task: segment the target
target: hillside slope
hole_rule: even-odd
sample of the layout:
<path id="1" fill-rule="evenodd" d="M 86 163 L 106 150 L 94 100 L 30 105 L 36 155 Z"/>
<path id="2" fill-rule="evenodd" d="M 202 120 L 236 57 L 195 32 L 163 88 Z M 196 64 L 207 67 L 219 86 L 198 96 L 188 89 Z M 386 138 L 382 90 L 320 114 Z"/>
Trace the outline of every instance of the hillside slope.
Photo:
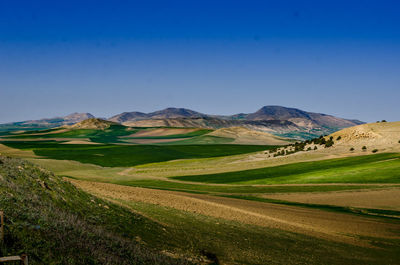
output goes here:
<path id="1" fill-rule="evenodd" d="M 32 120 L 2 124 L 0 124 L 0 131 L 5 131 L 26 130 L 37 129 L 41 128 L 41 129 L 58 127 L 66 125 L 71 125 L 82 121 L 91 118 L 96 118 L 92 114 L 88 113 L 73 113 L 66 116 L 61 117 L 47 118 L 36 120 Z"/>
<path id="2" fill-rule="evenodd" d="M 364 145 L 369 150 L 378 149 L 378 151 L 384 151 L 399 150 L 400 144 L 400 121 L 398 122 L 388 122 L 372 123 L 360 125 L 340 130 L 334 133 L 327 137 L 327 138 L 332 136 L 335 142 L 334 147 L 339 148 L 343 148 L 352 147 L 356 149 L 361 149 Z M 341 140 L 336 140 L 339 138 Z"/>
<path id="3" fill-rule="evenodd" d="M 43 169 L 21 160 L 0 156 L 0 209 L 5 212 L 5 240 L 3 244 L 0 243 L 0 256 L 27 254 L 31 264 L 177 264 L 188 263 L 184 260 L 178 260 L 168 257 L 137 242 L 134 238 L 143 237 L 145 233 L 161 234 L 165 233 L 160 225 L 128 210 L 97 198 L 77 189 L 69 183 Z"/>
<path id="4" fill-rule="evenodd" d="M 170 108 L 150 113 L 133 112 L 116 115 L 108 120 L 118 122 L 128 126 L 141 127 L 153 127 L 157 126 L 172 127 L 198 127 L 211 129 L 215 129 L 240 126 L 246 128 L 270 133 L 291 138 L 304 139 L 331 133 L 340 129 L 357 125 L 364 123 L 357 120 L 352 120 L 340 118 L 329 115 L 304 111 L 298 109 L 279 106 L 265 106 L 255 112 L 247 114 L 243 113 L 232 115 L 209 115 L 186 109 L 180 108 Z"/>
<path id="5" fill-rule="evenodd" d="M 291 141 L 288 139 L 276 136 L 269 133 L 262 132 L 251 130 L 247 128 L 241 127 L 232 127 L 226 128 L 219 129 L 206 135 L 213 136 L 222 137 L 234 139 L 232 143 L 237 144 L 253 144 L 274 145 L 282 145 L 289 144 Z"/>
<path id="6" fill-rule="evenodd" d="M 117 125 L 117 123 L 100 119 L 98 118 L 90 118 L 77 123 L 70 126 L 68 126 L 68 128 L 77 129 L 88 129 L 103 130 L 108 128 L 113 125 Z"/>

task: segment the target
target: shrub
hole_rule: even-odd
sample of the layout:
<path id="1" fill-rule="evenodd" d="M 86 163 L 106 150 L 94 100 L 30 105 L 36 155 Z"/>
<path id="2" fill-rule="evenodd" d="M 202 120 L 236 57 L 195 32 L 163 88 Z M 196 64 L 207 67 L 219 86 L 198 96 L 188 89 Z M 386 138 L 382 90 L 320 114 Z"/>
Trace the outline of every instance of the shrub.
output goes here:
<path id="1" fill-rule="evenodd" d="M 342 137 L 340 136 L 338 136 L 336 140 L 339 141 L 337 140 L 341 140 Z"/>
<path id="2" fill-rule="evenodd" d="M 372 153 L 374 153 L 378 152 L 378 149 L 374 149 L 373 151 L 372 149 Z"/>
<path id="3" fill-rule="evenodd" d="M 362 148 L 363 151 L 367 150 L 367 148 L 368 147 L 364 146 Z"/>
<path id="4" fill-rule="evenodd" d="M 314 148 L 314 150 L 317 150 L 318 149 L 316 145 Z"/>
<path id="5" fill-rule="evenodd" d="M 388 122 L 386 120 L 382 120 L 381 122 Z"/>
<path id="6" fill-rule="evenodd" d="M 332 139 L 328 139 L 330 140 L 326 141 L 325 148 L 327 148 L 333 146 L 334 142 Z"/>
<path id="7" fill-rule="evenodd" d="M 355 149 L 352 147 L 351 146 L 350 151 L 354 151 Z"/>

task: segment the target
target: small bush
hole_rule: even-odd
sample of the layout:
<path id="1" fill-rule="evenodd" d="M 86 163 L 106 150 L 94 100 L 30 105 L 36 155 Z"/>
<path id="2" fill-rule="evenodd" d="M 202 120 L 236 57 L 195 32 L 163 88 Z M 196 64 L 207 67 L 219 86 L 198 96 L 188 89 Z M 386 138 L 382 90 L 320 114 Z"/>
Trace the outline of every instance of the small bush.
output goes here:
<path id="1" fill-rule="evenodd" d="M 327 148 L 333 146 L 334 142 L 332 139 L 328 139 L 330 140 L 326 141 L 325 148 Z"/>
<path id="2" fill-rule="evenodd" d="M 314 150 L 317 150 L 318 149 L 316 145 L 314 148 Z"/>
<path id="3" fill-rule="evenodd" d="M 374 153 L 378 152 L 378 149 L 374 149 L 373 151 L 372 149 L 372 153 Z"/>
<path id="4" fill-rule="evenodd" d="M 382 120 L 381 122 L 388 122 L 386 120 Z"/>
<path id="5" fill-rule="evenodd" d="M 364 146 L 362 148 L 363 151 L 367 150 L 367 148 L 368 147 Z"/>
<path id="6" fill-rule="evenodd" d="M 351 146 L 350 151 L 354 151 L 355 149 L 352 147 Z"/>
<path id="7" fill-rule="evenodd" d="M 337 140 L 337 141 L 342 139 L 341 135 L 340 137 L 339 135 L 336 140 Z"/>

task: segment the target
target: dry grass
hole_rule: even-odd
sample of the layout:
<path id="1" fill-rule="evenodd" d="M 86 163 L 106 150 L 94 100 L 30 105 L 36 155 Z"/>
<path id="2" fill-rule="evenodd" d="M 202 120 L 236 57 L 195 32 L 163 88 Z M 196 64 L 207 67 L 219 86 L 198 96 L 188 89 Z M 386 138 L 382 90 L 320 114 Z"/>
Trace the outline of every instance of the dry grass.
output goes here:
<path id="1" fill-rule="evenodd" d="M 242 127 L 232 127 L 228 128 L 222 128 L 208 134 L 206 135 L 221 137 L 230 138 L 235 139 L 233 144 L 251 144 L 272 145 L 282 145 L 289 144 L 291 141 L 287 139 L 273 135 L 269 133 L 256 131 Z"/>

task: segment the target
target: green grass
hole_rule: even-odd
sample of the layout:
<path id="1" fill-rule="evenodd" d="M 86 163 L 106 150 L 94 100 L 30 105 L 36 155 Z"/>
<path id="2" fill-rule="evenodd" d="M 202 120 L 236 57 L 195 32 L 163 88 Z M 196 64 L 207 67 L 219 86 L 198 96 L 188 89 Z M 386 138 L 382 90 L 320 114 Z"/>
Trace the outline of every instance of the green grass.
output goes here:
<path id="1" fill-rule="evenodd" d="M 152 136 L 134 137 L 128 137 L 125 139 L 167 139 L 186 138 L 190 138 L 203 135 L 213 131 L 213 130 L 204 129 L 200 129 L 192 132 L 187 133 L 170 135 L 156 136 Z"/>
<path id="2" fill-rule="evenodd" d="M 400 183 L 400 154 L 384 153 L 386 154 L 379 154 L 318 161 L 297 163 L 257 169 L 215 174 L 185 176 L 173 177 L 179 180 L 209 183 L 249 184 L 278 184 L 301 183 Z"/>
<path id="3" fill-rule="evenodd" d="M 113 145 L 109 144 L 101 145 L 66 145 L 50 142 L 3 142 L 3 144 L 13 148 L 33 150 L 35 154 L 43 157 L 61 160 L 71 160 L 103 166 L 110 167 L 120 167 L 133 166 L 142 164 L 166 161 L 178 159 L 215 157 L 249 153 L 268 149 L 273 147 L 271 146 L 235 145 L 179 145 L 175 146 L 143 145 Z"/>
<path id="4" fill-rule="evenodd" d="M 235 139 L 223 137 L 214 136 L 206 135 L 201 135 L 203 136 L 194 137 L 190 139 L 187 139 L 176 142 L 170 143 L 164 143 L 164 145 L 194 145 L 192 144 L 199 145 L 197 144 L 206 145 L 225 144 L 229 144 L 233 142 Z"/>
<path id="5" fill-rule="evenodd" d="M 14 139 L 30 139 L 34 138 L 38 139 L 55 138 L 75 138 L 79 139 L 84 138 L 89 138 L 91 141 L 101 143 L 113 143 L 122 142 L 118 137 L 130 135 L 138 130 L 127 130 L 127 127 L 120 125 L 111 125 L 110 127 L 104 130 L 90 129 L 76 129 L 58 133 L 52 133 L 40 135 L 32 135 L 32 133 L 42 133 L 51 132 L 55 130 L 55 129 L 40 131 L 31 132 L 9 136 L 7 138 Z"/>
<path id="6" fill-rule="evenodd" d="M 159 224 L 131 211 L 78 190 L 74 186 L 58 177 L 27 162 L 0 156 L 0 207 L 5 213 L 5 241 L 0 243 L 0 257 L 14 255 L 27 254 L 29 258 L 29 264 L 161 264 L 183 264 L 185 260 L 173 259 L 160 253 L 158 249 L 150 247 L 169 236 L 164 226 Z M 135 241 L 136 237 L 146 238 L 146 246 Z M 166 245 L 164 249 L 168 249 Z"/>
<path id="7" fill-rule="evenodd" d="M 278 193 L 303 192 L 322 192 L 337 191 L 352 190 L 367 189 L 382 188 L 381 186 L 361 185 L 322 185 L 300 186 L 290 186 L 286 185 L 278 186 L 259 186 L 237 185 L 208 185 L 196 184 L 158 180 L 123 180 L 123 178 L 116 179 L 112 178 L 104 179 L 106 178 L 82 178 L 74 176 L 72 178 L 112 183 L 122 185 L 139 187 L 156 189 L 167 190 L 180 191 L 192 193 L 226 194 L 255 194 Z"/>

